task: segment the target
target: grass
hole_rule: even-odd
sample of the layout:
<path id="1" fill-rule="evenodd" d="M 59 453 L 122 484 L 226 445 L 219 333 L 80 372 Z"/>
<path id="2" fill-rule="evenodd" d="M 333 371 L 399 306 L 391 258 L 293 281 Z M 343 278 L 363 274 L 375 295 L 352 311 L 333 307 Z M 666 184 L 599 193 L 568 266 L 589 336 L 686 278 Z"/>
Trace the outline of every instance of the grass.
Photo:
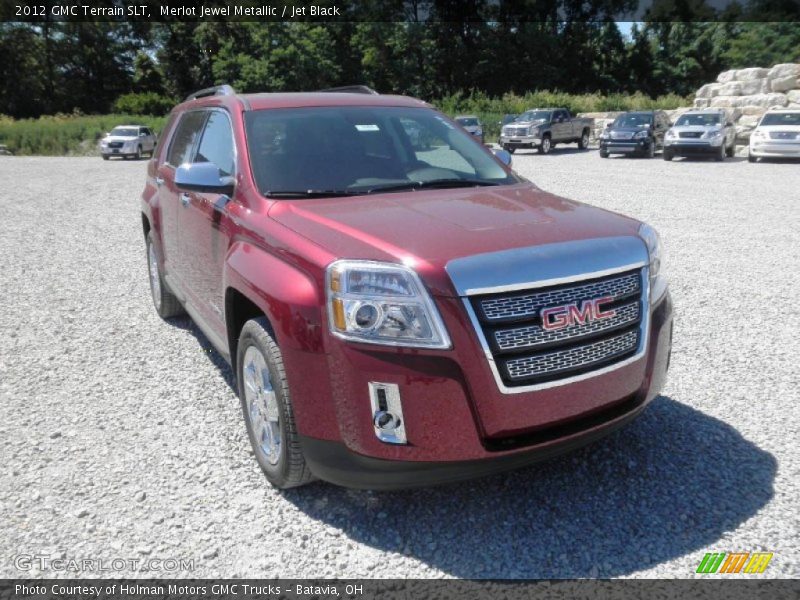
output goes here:
<path id="1" fill-rule="evenodd" d="M 98 116 L 70 115 L 59 114 L 32 119 L 15 120 L 0 114 L 0 145 L 4 145 L 15 155 L 76 156 L 98 154 L 97 143 L 103 135 L 117 125 L 130 124 L 138 124 L 149 126 L 159 133 L 165 122 L 166 117 L 147 117 L 116 114 Z"/>
<path id="2" fill-rule="evenodd" d="M 445 113 L 454 116 L 458 114 L 473 114 L 478 116 L 484 125 L 486 141 L 495 141 L 499 135 L 499 124 L 504 114 L 518 114 L 529 108 L 542 107 L 564 107 L 575 113 L 654 109 L 670 109 L 691 105 L 691 99 L 673 94 L 652 98 L 640 93 L 628 94 L 569 94 L 560 92 L 538 91 L 523 95 L 507 94 L 500 97 L 490 97 L 481 92 L 451 95 L 431 102 Z M 134 116 L 119 114 L 93 116 L 60 114 L 32 119 L 17 120 L 0 115 L 0 145 L 5 145 L 14 155 L 76 156 L 97 154 L 97 142 L 104 133 L 117 125 L 128 124 L 138 124 L 149 126 L 159 133 L 167 117 Z"/>

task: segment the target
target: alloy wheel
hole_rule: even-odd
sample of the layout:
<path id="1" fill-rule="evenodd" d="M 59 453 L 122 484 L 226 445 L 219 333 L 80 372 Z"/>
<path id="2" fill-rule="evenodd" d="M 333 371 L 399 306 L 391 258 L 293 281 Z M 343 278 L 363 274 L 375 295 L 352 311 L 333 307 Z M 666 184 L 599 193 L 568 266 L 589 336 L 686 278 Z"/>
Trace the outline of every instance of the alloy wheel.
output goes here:
<path id="1" fill-rule="evenodd" d="M 243 365 L 244 390 L 247 409 L 247 413 L 256 447 L 266 461 L 272 465 L 276 465 L 280 459 L 282 448 L 282 442 L 278 400 L 272 382 L 268 366 L 262 352 L 255 346 L 249 346 L 245 352 Z"/>

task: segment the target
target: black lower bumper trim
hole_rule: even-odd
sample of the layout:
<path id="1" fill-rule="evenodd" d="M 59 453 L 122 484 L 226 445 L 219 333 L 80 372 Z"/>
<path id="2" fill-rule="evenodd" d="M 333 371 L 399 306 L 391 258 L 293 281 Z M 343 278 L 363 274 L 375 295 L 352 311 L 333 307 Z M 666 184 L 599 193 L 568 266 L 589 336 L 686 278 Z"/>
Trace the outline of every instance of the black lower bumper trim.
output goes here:
<path id="1" fill-rule="evenodd" d="M 452 462 L 397 461 L 374 458 L 352 452 L 342 443 L 300 436 L 301 444 L 306 461 L 312 472 L 319 478 L 334 484 L 354 488 L 380 490 L 399 489 L 444 484 L 480 477 L 515 469 L 571 451 L 597 440 L 624 426 L 640 414 L 648 403 L 640 400 L 631 410 L 614 418 L 603 425 L 560 441 L 555 441 L 542 446 L 528 448 L 500 456 L 477 460 Z"/>

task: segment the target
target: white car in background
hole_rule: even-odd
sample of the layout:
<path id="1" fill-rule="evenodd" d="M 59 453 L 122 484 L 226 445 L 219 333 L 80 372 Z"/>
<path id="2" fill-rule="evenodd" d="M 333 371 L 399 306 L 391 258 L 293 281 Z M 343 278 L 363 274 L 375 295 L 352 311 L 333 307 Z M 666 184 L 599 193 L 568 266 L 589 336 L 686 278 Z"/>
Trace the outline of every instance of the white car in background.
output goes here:
<path id="1" fill-rule="evenodd" d="M 750 136 L 748 158 L 749 162 L 755 162 L 760 158 L 776 157 L 787 158 L 800 158 L 800 110 L 782 109 L 772 109 L 765 113 Z"/>
<path id="2" fill-rule="evenodd" d="M 149 127 L 134 125 L 124 125 L 116 127 L 102 138 L 100 142 L 101 157 L 106 160 L 113 156 L 119 156 L 125 158 L 131 157 L 139 159 L 145 154 L 152 156 L 158 139 L 155 134 Z"/>

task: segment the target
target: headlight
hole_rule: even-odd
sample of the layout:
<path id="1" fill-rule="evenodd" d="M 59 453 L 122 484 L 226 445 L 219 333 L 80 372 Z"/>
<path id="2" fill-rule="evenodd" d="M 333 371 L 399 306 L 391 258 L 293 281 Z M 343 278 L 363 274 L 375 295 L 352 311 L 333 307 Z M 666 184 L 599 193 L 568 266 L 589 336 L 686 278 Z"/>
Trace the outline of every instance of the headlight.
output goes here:
<path id="1" fill-rule="evenodd" d="M 482 129 L 479 128 L 475 130 L 475 135 L 482 135 Z"/>
<path id="2" fill-rule="evenodd" d="M 761 139 L 766 138 L 766 136 L 765 132 L 759 130 L 755 130 L 752 134 L 752 137 Z"/>
<path id="3" fill-rule="evenodd" d="M 647 131 L 640 131 L 636 133 L 635 132 L 634 138 L 642 139 L 645 138 L 649 137 L 649 132 Z"/>
<path id="4" fill-rule="evenodd" d="M 645 243 L 649 254 L 649 267 L 650 289 L 651 300 L 658 299 L 666 288 L 666 280 L 662 272 L 662 246 L 660 238 L 656 230 L 648 224 L 642 224 L 639 229 L 639 235 Z"/>
<path id="5" fill-rule="evenodd" d="M 677 136 L 674 130 L 672 129 L 668 129 L 665 135 L 668 138 L 676 138 Z"/>
<path id="6" fill-rule="evenodd" d="M 328 267 L 326 277 L 327 301 L 330 330 L 336 336 L 347 340 L 395 346 L 407 346 L 446 349 L 452 345 L 437 309 L 416 273 L 406 266 L 372 261 L 341 260 L 333 263 Z"/>
<path id="7" fill-rule="evenodd" d="M 538 126 L 530 126 L 528 129 L 528 135 L 537 135 L 539 130 Z"/>
<path id="8" fill-rule="evenodd" d="M 707 132 L 703 135 L 704 138 L 711 139 L 715 139 L 723 135 L 721 130 L 712 130 Z"/>

